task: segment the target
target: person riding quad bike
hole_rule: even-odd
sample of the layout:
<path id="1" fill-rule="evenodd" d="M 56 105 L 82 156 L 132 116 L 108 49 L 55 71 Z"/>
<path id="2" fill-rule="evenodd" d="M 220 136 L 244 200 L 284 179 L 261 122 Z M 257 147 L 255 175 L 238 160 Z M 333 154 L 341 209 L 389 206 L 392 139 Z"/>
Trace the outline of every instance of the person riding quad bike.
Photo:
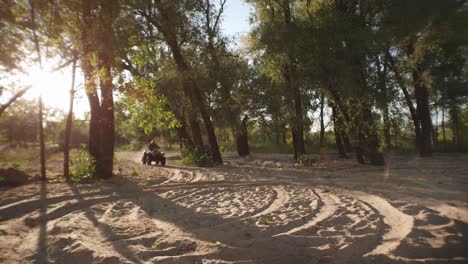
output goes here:
<path id="1" fill-rule="evenodd" d="M 160 151 L 160 147 L 156 144 L 154 140 L 152 140 L 148 146 L 147 150 L 144 151 L 142 159 L 142 163 L 144 164 L 151 165 L 151 161 L 155 161 L 157 165 L 160 164 L 163 166 L 166 164 L 166 160 L 165 153 Z"/>

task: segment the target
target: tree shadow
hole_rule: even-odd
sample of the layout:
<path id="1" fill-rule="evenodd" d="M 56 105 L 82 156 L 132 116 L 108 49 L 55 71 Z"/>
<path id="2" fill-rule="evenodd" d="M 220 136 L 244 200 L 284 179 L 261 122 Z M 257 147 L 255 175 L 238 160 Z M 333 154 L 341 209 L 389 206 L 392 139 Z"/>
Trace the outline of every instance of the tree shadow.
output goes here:
<path id="1" fill-rule="evenodd" d="M 164 191 L 176 186 L 160 186 L 160 188 L 146 189 L 146 182 L 141 179 L 131 179 L 117 175 L 113 180 L 112 196 L 92 199 L 92 193 L 82 194 L 76 184 L 67 183 L 73 194 L 70 196 L 78 201 L 47 212 L 48 200 L 46 196 L 46 184 L 42 182 L 40 195 L 41 199 L 39 236 L 37 253 L 34 257 L 37 263 L 46 263 L 48 258 L 47 251 L 47 220 L 56 219 L 78 210 L 82 211 L 87 219 L 95 226 L 106 241 L 111 243 L 114 250 L 129 261 L 135 263 L 144 262 L 125 239 L 116 241 L 112 227 L 98 220 L 91 206 L 109 202 L 126 200 L 131 202 L 150 218 L 173 225 L 201 242 L 206 242 L 217 248 L 216 252 L 203 256 L 203 258 L 220 258 L 233 261 L 249 260 L 258 262 L 273 263 L 312 263 L 318 260 L 321 256 L 331 255 L 337 259 L 344 260 L 352 255 L 356 261 L 373 260 L 362 256 L 374 248 L 376 244 L 371 243 L 358 247 L 354 247 L 350 250 L 322 250 L 310 247 L 311 243 L 316 243 L 318 238 L 313 241 L 299 237 L 281 236 L 271 237 L 276 233 L 282 232 L 281 228 L 262 228 L 251 221 L 236 217 L 230 217 L 226 218 L 216 214 L 201 212 L 193 208 L 185 207 L 159 195 L 157 191 Z M 214 184 L 207 182 L 191 185 L 192 188 L 201 188 L 232 185 L 228 182 Z M 234 184 L 233 188 L 256 183 L 245 183 Z M 463 241 L 466 241 L 466 226 L 464 226 Z M 389 263 L 400 263 L 395 260 L 388 260 Z M 429 254 L 433 249 L 427 248 Z M 149 257 L 156 256 L 150 253 Z M 266 182 L 262 184 L 275 184 Z M 176 185 L 182 187 L 183 183 Z M 217 245 L 219 240 L 222 245 Z"/>
<path id="2" fill-rule="evenodd" d="M 105 202 L 115 201 L 117 199 L 113 197 L 102 199 L 94 200 L 90 202 L 84 199 L 84 197 L 79 191 L 77 187 L 73 183 L 68 182 L 68 186 L 72 191 L 79 203 L 81 203 L 80 207 L 83 207 L 83 203 L 88 205 L 84 211 L 85 216 L 100 232 L 102 236 L 106 238 L 106 240 L 111 242 L 113 249 L 117 251 L 117 252 L 128 260 L 134 263 L 140 263 L 139 259 L 135 256 L 134 252 L 124 244 L 120 243 L 116 243 L 116 241 L 112 239 L 114 235 L 110 227 L 103 223 L 98 221 L 93 211 L 90 209 L 91 205 L 100 203 Z"/>
<path id="3" fill-rule="evenodd" d="M 6 206 L 0 210 L 0 222 L 5 221 L 16 218 L 19 218 L 36 210 L 44 205 L 54 204 L 75 199 L 76 194 L 67 195 L 63 195 L 54 197 L 46 198 L 46 187 L 41 181 L 40 190 L 40 197 L 37 199 L 21 202 L 16 203 L 11 206 L 4 205 Z M 102 191 L 90 192 L 82 195 L 82 197 L 92 197 L 96 195 L 102 195 L 111 194 L 113 191 L 104 191 L 100 190 Z M 31 197 L 30 195 L 28 196 L 19 196 L 22 197 L 17 200 L 23 200 L 27 197 Z"/>
<path id="4" fill-rule="evenodd" d="M 36 263 L 48 263 L 47 240 L 47 210 L 48 204 L 46 200 L 47 194 L 47 185 L 46 181 L 40 181 L 40 199 L 41 201 L 39 211 L 40 215 L 39 226 L 39 236 L 37 245 L 37 249 L 36 253 L 34 257 Z"/>

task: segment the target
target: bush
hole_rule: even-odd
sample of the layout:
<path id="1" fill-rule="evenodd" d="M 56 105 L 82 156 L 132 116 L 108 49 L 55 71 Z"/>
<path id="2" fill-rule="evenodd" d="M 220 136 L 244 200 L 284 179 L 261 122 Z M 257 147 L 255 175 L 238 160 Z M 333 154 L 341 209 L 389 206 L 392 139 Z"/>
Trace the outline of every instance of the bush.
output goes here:
<path id="1" fill-rule="evenodd" d="M 89 155 L 89 154 L 83 145 L 82 148 L 72 153 L 70 159 L 70 179 L 74 182 L 79 182 L 89 180 L 95 177 L 95 161 L 93 157 Z"/>
<path id="2" fill-rule="evenodd" d="M 203 148 L 195 148 L 193 149 L 186 149 L 182 151 L 182 164 L 186 166 L 211 167 L 214 163 L 211 153 L 207 150 Z"/>
<path id="3" fill-rule="evenodd" d="M 300 165 L 303 166 L 311 166 L 317 161 L 313 158 L 312 158 L 309 156 L 305 154 L 301 155 L 300 155 L 298 159 Z"/>

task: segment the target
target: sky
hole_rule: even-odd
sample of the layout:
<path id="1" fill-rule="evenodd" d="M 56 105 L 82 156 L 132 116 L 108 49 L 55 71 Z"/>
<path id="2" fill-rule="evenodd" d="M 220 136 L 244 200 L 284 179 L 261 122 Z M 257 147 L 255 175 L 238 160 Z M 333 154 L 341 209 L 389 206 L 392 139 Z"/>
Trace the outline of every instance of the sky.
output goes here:
<path id="1" fill-rule="evenodd" d="M 231 37 L 234 37 L 237 43 L 239 42 L 240 36 L 249 32 L 250 28 L 249 20 L 250 10 L 250 5 L 246 3 L 242 0 L 227 0 L 225 7 L 225 11 L 224 14 L 222 27 L 223 29 L 223 33 Z"/>

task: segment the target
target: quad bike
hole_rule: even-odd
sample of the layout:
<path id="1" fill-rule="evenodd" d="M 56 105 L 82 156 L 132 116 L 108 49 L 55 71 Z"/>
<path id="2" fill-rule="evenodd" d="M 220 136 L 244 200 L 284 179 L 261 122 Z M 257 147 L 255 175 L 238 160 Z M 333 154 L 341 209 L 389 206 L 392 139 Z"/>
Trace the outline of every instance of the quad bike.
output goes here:
<path id="1" fill-rule="evenodd" d="M 151 151 L 150 150 L 146 150 L 143 154 L 142 161 L 143 164 L 151 165 L 152 160 L 153 161 L 156 162 L 156 165 L 160 165 L 165 166 L 166 162 L 166 160 L 165 153 L 158 150 L 159 149 L 155 149 Z"/>

